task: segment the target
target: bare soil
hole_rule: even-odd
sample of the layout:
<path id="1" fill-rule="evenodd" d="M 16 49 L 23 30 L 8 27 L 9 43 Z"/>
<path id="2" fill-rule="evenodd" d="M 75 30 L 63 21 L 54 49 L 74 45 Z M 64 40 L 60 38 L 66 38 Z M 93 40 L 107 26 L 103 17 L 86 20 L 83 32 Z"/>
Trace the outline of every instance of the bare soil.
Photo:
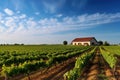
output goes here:
<path id="1" fill-rule="evenodd" d="M 87 66 L 83 69 L 83 71 L 81 75 L 78 79 L 79 80 L 117 80 L 114 75 L 111 68 L 110 68 L 108 64 L 104 59 L 99 50 L 100 49 L 97 49 L 94 56 L 93 57 L 89 62 Z"/>
<path id="2" fill-rule="evenodd" d="M 82 71 L 82 72 L 81 76 L 76 80 L 120 80 L 120 56 L 117 56 L 117 61 L 116 66 L 114 72 L 113 69 L 110 68 L 108 64 L 105 60 L 101 54 L 99 50 L 99 49 L 98 47 L 94 54 L 94 56 L 90 59 L 88 63 L 84 68 Z M 28 76 L 22 75 L 12 78 L 11 80 L 64 80 L 63 76 L 64 74 L 65 73 L 70 70 L 74 68 L 75 62 L 76 61 L 76 57 L 74 57 L 72 58 L 67 60 L 62 62 L 62 63 L 57 64 L 47 68 L 43 69 L 42 69 L 35 71 L 29 75 Z M 3 80 L 5 79 L 0 78 Z"/>
<path id="3" fill-rule="evenodd" d="M 116 67 L 115 65 L 115 70 L 114 74 L 117 80 L 120 80 L 120 56 L 118 55 L 114 56 L 117 58 Z"/>
<path id="4" fill-rule="evenodd" d="M 19 80 L 64 80 L 63 75 L 68 71 L 74 68 L 75 63 L 76 59 L 76 57 L 77 57 L 85 52 L 87 52 L 91 51 L 91 49 L 87 49 L 89 50 L 84 51 L 78 55 L 67 60 L 62 62 L 63 63 L 60 63 L 49 68 L 42 71 L 39 71 L 33 74 L 29 75 L 29 79 L 28 77 L 26 77 Z"/>
<path id="5" fill-rule="evenodd" d="M 64 62 L 57 65 L 53 66 L 45 71 L 34 73 L 36 74 L 31 74 L 30 76 L 30 80 L 63 80 L 63 76 L 65 72 L 70 71 L 68 70 L 73 69 L 74 65 L 76 60 L 75 57 L 73 58 L 68 60 Z M 28 77 L 24 77 L 26 78 L 20 79 L 23 80 L 28 80 Z"/>
<path id="6" fill-rule="evenodd" d="M 63 75 L 68 71 L 74 68 L 75 63 L 76 59 L 76 57 L 77 57 L 85 52 L 90 51 L 91 51 L 92 48 L 89 49 L 84 51 L 80 53 L 80 54 L 73 57 L 67 60 L 62 62 L 63 63 L 56 64 L 50 67 L 41 69 L 36 71 L 31 72 L 29 75 L 25 75 L 23 74 L 17 75 L 8 79 L 9 80 L 63 80 Z M 0 77 L 0 80 L 5 80 L 5 77 Z"/>

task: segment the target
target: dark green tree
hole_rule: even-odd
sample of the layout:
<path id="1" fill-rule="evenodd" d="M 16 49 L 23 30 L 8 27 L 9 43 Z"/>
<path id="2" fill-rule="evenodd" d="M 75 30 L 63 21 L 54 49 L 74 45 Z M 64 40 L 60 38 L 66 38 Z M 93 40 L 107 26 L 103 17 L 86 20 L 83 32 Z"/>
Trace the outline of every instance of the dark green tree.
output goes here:
<path id="1" fill-rule="evenodd" d="M 103 41 L 98 41 L 98 45 L 103 45 Z"/>
<path id="2" fill-rule="evenodd" d="M 67 45 L 69 43 L 67 41 L 63 41 L 63 45 Z"/>
<path id="3" fill-rule="evenodd" d="M 109 46 L 110 45 L 106 40 L 104 43 L 105 46 Z"/>

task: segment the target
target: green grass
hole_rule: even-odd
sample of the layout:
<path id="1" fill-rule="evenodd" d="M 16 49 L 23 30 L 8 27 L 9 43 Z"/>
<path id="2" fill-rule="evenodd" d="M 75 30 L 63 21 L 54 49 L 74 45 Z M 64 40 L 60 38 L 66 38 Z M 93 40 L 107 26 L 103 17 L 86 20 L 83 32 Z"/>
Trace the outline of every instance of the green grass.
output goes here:
<path id="1" fill-rule="evenodd" d="M 120 46 L 104 46 L 104 48 L 112 54 L 115 54 L 120 55 Z"/>

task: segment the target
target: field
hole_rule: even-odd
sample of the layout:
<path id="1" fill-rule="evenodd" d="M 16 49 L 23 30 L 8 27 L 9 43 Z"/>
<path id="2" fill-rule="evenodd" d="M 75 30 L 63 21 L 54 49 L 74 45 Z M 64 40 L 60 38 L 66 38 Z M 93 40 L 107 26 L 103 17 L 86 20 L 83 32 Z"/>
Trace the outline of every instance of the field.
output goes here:
<path id="1" fill-rule="evenodd" d="M 120 80 L 120 46 L 85 46 L 87 47 L 83 46 L 61 45 L 19 45 L 15 46 L 13 45 L 9 45 L 7 46 L 0 46 L 0 74 L 1 72 L 0 80 L 105 80 Z"/>

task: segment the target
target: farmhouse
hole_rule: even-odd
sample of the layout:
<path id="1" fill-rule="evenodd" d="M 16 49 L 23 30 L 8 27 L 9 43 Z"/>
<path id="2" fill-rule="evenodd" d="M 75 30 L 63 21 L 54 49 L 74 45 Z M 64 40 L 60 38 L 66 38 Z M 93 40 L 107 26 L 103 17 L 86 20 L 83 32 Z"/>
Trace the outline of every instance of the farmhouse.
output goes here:
<path id="1" fill-rule="evenodd" d="M 82 38 L 75 38 L 72 42 L 71 44 L 74 45 L 79 45 L 88 46 L 93 45 L 97 45 L 97 39 L 96 41 L 95 37 L 86 37 Z"/>

